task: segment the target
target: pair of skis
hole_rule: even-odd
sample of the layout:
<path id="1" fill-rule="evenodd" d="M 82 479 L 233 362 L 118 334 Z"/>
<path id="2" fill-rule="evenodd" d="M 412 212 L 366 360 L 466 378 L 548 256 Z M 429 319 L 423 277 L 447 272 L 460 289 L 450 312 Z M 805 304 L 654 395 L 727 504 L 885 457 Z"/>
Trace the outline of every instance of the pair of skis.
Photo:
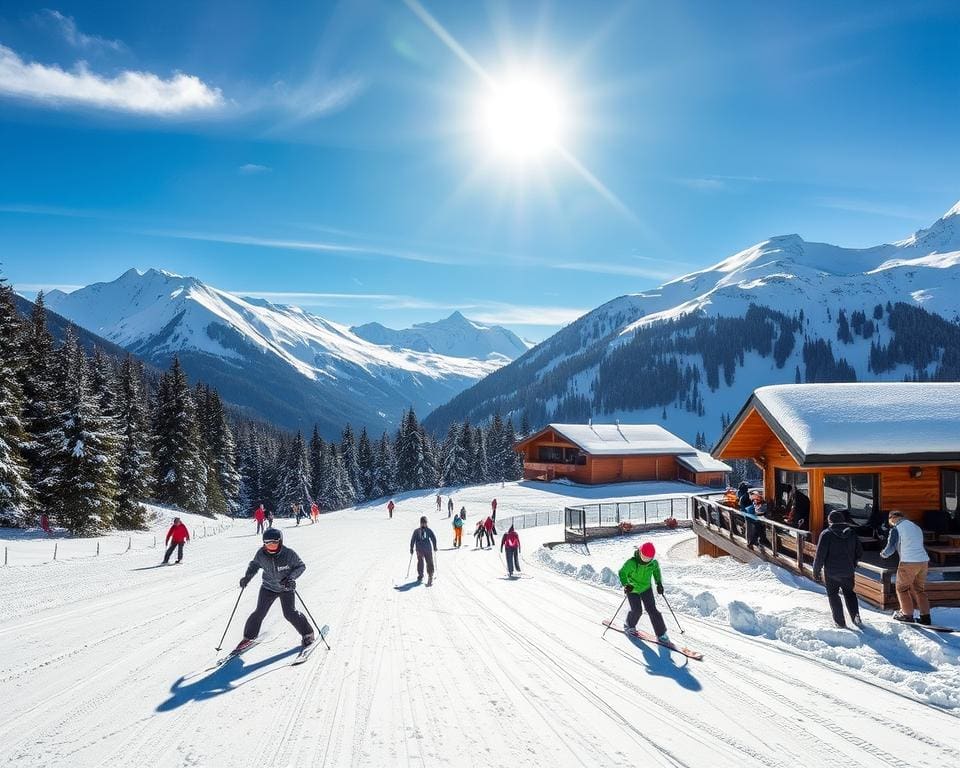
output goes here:
<path id="1" fill-rule="evenodd" d="M 641 630 L 637 630 L 633 633 L 627 633 L 622 628 L 615 626 L 610 620 L 604 620 L 602 623 L 609 628 L 621 633 L 629 637 L 635 637 L 649 643 L 659 645 L 665 647 L 690 659 L 699 661 L 703 661 L 703 654 L 686 647 L 678 646 L 672 642 L 664 642 L 660 640 L 654 635 Z"/>
<path id="2" fill-rule="evenodd" d="M 324 625 L 319 632 L 319 637 L 312 643 L 308 646 L 302 647 L 294 659 L 290 662 L 289 666 L 295 666 L 304 663 L 308 659 L 312 652 L 321 642 L 326 643 L 326 638 L 330 631 L 330 625 Z M 213 668 L 219 668 L 231 660 L 237 658 L 254 647 L 275 639 L 272 635 L 255 639 L 241 648 L 235 649 L 217 661 Z"/>

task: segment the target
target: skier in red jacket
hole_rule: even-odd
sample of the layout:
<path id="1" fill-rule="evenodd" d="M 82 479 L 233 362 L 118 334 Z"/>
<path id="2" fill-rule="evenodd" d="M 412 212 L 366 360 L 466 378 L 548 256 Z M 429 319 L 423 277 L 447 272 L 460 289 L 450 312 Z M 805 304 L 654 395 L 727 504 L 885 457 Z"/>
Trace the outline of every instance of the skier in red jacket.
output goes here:
<path id="1" fill-rule="evenodd" d="M 176 547 L 177 551 L 177 557 L 176 564 L 182 562 L 184 543 L 190 540 L 189 532 L 186 526 L 179 517 L 175 517 L 165 539 L 165 543 L 168 547 L 165 553 L 162 564 L 167 565 L 170 557 Z"/>
<path id="2" fill-rule="evenodd" d="M 254 514 L 254 518 L 257 523 L 257 529 L 256 533 L 259 534 L 263 532 L 264 528 L 264 522 L 266 515 L 262 502 L 255 511 Z"/>
<path id="3" fill-rule="evenodd" d="M 389 517 L 392 519 L 393 512 L 395 507 L 395 503 L 392 499 L 388 502 L 387 509 L 388 509 Z"/>
<path id="4" fill-rule="evenodd" d="M 483 526 L 486 537 L 486 542 L 488 546 L 493 547 L 495 543 L 494 537 L 496 534 L 495 523 L 492 517 L 488 516 L 484 522 Z"/>
<path id="5" fill-rule="evenodd" d="M 496 521 L 497 505 L 497 499 L 495 498 L 491 501 L 492 512 L 491 516 L 494 522 Z"/>

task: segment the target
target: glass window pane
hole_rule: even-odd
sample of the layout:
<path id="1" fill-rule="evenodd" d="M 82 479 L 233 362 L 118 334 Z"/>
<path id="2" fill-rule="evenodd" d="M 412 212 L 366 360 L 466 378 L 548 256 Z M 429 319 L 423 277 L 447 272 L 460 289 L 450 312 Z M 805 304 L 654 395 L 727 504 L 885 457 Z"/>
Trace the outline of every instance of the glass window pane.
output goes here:
<path id="1" fill-rule="evenodd" d="M 850 504 L 849 494 L 850 486 L 850 476 L 846 475 L 825 475 L 824 480 L 824 513 L 828 515 L 830 511 L 837 510 L 846 510 Z"/>
<path id="2" fill-rule="evenodd" d="M 943 490 L 943 507 L 952 517 L 956 518 L 958 509 L 958 479 L 960 475 L 956 470 L 941 470 L 941 479 Z"/>

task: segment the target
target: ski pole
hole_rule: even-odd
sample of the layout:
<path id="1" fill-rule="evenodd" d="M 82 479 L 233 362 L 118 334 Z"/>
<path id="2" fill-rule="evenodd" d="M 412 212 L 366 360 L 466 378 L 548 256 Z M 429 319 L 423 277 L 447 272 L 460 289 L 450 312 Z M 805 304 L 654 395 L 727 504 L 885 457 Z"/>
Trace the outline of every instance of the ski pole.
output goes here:
<path id="1" fill-rule="evenodd" d="M 684 634 L 684 631 L 680 625 L 675 614 L 666 597 L 665 594 L 660 596 L 662 596 L 676 623 L 681 634 Z"/>
<path id="2" fill-rule="evenodd" d="M 610 620 L 600 638 L 603 638 L 606 632 L 614 622 L 616 618 L 623 606 L 626 603 L 627 599 L 626 593 L 624 598 L 611 620 Z"/>
<path id="3" fill-rule="evenodd" d="M 307 607 L 302 598 L 299 594 L 299 592 L 295 590 L 295 595 L 300 601 L 310 619 L 313 623 L 317 630 L 319 636 L 324 643 L 328 650 L 330 650 L 330 647 L 322 633 L 320 633 L 320 628 Z"/>
<path id="4" fill-rule="evenodd" d="M 410 571 L 412 563 L 413 554 L 411 551 L 408 561 L 408 566 L 405 579 L 409 579 L 410 575 Z"/>
<path id="5" fill-rule="evenodd" d="M 238 596 L 237 601 L 231 613 L 226 627 L 222 636 L 221 640 L 215 650 L 219 652 L 222 648 L 222 644 L 237 609 L 241 597 L 245 587 L 241 587 L 240 592 Z"/>

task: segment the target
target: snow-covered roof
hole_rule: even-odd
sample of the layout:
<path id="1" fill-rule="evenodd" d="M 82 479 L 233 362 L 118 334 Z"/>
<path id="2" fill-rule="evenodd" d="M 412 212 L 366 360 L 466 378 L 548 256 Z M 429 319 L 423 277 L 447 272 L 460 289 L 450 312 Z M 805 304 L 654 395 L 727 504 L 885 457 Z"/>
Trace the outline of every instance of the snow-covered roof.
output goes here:
<path id="1" fill-rule="evenodd" d="M 799 461 L 806 464 L 833 463 L 846 459 L 854 463 L 881 461 L 960 460 L 960 383 L 839 383 L 778 385 L 757 388 L 747 406 L 753 404 Z M 731 435 L 740 421 L 739 416 L 721 442 Z"/>
<path id="2" fill-rule="evenodd" d="M 696 449 L 659 425 L 649 424 L 635 425 L 619 424 L 549 424 L 547 428 L 552 429 L 591 455 L 657 455 L 696 454 Z"/>
<path id="3" fill-rule="evenodd" d="M 713 472 L 728 472 L 732 471 L 731 467 L 723 462 L 712 457 L 709 453 L 702 451 L 695 451 L 694 455 L 677 455 L 677 462 L 696 473 Z"/>

